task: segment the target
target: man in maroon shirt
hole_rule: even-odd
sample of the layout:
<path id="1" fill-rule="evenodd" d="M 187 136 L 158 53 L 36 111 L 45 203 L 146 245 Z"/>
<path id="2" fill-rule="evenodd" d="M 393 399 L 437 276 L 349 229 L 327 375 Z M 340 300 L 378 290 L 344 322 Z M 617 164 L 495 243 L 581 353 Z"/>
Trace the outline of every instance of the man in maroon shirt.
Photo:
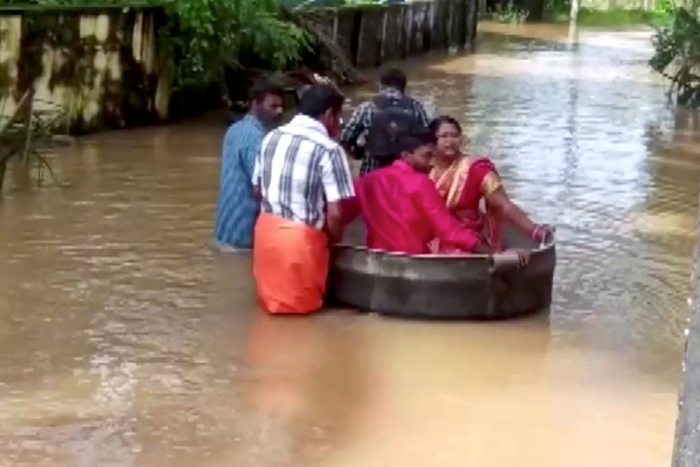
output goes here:
<path id="1" fill-rule="evenodd" d="M 391 165 L 371 172 L 355 182 L 355 197 L 344 201 L 342 207 L 346 223 L 351 221 L 361 213 L 365 223 L 367 234 L 366 243 L 368 248 L 411 254 L 430 254 L 428 243 L 435 238 L 466 253 L 489 254 L 493 251 L 472 231 L 464 227 L 449 211 L 434 184 L 427 175 L 434 154 L 435 136 L 426 129 L 420 129 L 398 138 L 402 157 Z M 524 265 L 528 260 L 527 252 L 517 251 L 520 264 Z"/>

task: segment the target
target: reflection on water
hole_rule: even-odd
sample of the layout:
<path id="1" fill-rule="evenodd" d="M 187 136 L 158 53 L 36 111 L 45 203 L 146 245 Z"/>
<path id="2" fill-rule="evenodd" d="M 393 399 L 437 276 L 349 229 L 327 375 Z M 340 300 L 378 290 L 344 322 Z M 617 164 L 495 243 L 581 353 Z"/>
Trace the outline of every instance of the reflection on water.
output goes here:
<path id="1" fill-rule="evenodd" d="M 512 196 L 537 218 L 557 225 L 560 249 L 552 315 L 501 323 L 418 323 L 356 316 L 346 310 L 306 319 L 276 319 L 257 313 L 248 257 L 213 253 L 207 248 L 216 197 L 222 127 L 214 118 L 174 126 L 97 135 L 82 139 L 77 150 L 60 154 L 53 163 L 61 177 L 73 183 L 68 189 L 18 190 L 16 176 L 0 201 L 1 244 L 0 349 L 0 466 L 387 466 L 535 465 L 568 466 L 612 465 L 638 467 L 669 462 L 678 375 L 700 167 L 700 122 L 668 108 L 661 83 L 647 71 L 648 32 L 609 33 L 580 31 L 574 45 L 558 27 L 484 25 L 479 54 L 412 65 L 412 91 L 432 108 L 458 116 L 466 126 L 470 151 L 493 156 Z"/>

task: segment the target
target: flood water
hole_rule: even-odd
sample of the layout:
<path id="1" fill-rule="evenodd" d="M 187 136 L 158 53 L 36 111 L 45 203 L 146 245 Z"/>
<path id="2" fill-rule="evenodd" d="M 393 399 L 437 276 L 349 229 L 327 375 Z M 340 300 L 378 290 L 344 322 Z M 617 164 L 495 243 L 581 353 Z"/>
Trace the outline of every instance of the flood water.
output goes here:
<path id="1" fill-rule="evenodd" d="M 434 109 L 457 116 L 467 128 L 470 152 L 493 156 L 511 195 L 538 220 L 558 226 L 559 256 L 552 313 L 515 321 L 492 323 L 428 323 L 391 320 L 339 311 L 304 319 L 270 318 L 257 309 L 248 257 L 214 253 L 207 247 L 213 224 L 223 123 L 210 118 L 168 127 L 117 132 L 82 138 L 75 149 L 59 154 L 52 163 L 68 188 L 21 189 L 12 175 L 0 206 L 0 381 L 0 466 L 283 467 L 486 466 L 637 467 L 670 465 L 700 171 L 700 123 L 667 107 L 663 85 L 645 66 L 650 53 L 649 32 L 580 32 L 575 44 L 560 27 L 481 25 L 478 55 L 410 62 L 411 91 Z"/>

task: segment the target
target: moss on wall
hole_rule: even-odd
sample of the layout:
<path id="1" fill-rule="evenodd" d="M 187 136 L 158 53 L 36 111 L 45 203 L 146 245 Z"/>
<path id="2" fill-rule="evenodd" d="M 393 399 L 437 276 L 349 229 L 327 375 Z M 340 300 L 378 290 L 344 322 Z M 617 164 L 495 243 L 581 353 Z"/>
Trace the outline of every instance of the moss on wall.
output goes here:
<path id="1" fill-rule="evenodd" d="M 29 10 L 21 14 L 21 33 L 18 39 L 21 52 L 16 64 L 17 74 L 15 81 L 11 79 L 7 70 L 10 64 L 2 63 L 0 74 L 3 93 L 16 102 L 27 90 L 31 90 L 36 99 L 63 105 L 73 132 L 88 132 L 108 127 L 113 128 L 153 123 L 168 115 L 155 104 L 159 86 L 168 85 L 167 78 L 162 76 L 155 31 L 163 19 L 161 10 L 108 9 L 104 11 L 59 10 L 55 11 Z"/>
<path id="2" fill-rule="evenodd" d="M 174 57 L 168 55 L 173 50 L 159 43 L 157 32 L 167 21 L 164 11 L 157 8 L 90 7 L 86 8 L 0 8 L 0 94 L 14 105 L 28 89 L 39 100 L 51 101 L 64 107 L 73 132 L 87 132 L 107 128 L 117 128 L 155 123 L 171 117 L 186 116 L 209 108 L 221 102 L 214 86 L 195 90 L 173 90 Z M 426 2 L 385 6 L 372 5 L 319 9 L 310 12 L 353 62 L 361 66 L 373 66 L 434 48 L 461 47 L 470 41 L 476 29 L 475 0 L 435 0 Z M 8 113 L 15 109 L 10 104 L 4 111 Z"/>

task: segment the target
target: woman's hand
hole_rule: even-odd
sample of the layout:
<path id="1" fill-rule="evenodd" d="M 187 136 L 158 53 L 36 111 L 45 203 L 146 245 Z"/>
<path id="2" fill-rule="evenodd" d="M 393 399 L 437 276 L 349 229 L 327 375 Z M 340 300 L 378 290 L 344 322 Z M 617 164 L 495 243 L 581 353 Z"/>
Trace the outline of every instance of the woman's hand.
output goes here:
<path id="1" fill-rule="evenodd" d="M 555 227 L 547 224 L 539 224 L 532 230 L 531 237 L 534 240 L 541 243 L 546 243 L 551 241 L 556 230 Z"/>

